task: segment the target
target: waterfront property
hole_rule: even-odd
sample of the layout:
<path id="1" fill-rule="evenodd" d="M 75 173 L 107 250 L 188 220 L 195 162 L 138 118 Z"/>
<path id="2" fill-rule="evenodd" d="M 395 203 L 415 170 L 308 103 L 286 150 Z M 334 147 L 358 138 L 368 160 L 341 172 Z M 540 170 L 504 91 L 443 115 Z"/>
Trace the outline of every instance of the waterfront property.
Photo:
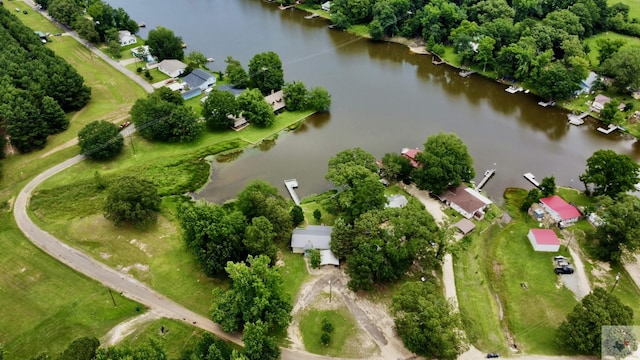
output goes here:
<path id="1" fill-rule="evenodd" d="M 230 127 L 235 131 L 239 131 L 243 129 L 248 126 L 249 126 L 249 122 L 244 117 L 241 112 L 238 116 L 228 115 L 228 118 L 232 120 L 233 122 Z"/>
<path id="2" fill-rule="evenodd" d="M 601 94 L 600 94 L 598 95 L 597 95 L 592 103 L 591 107 L 591 111 L 598 113 L 604 108 L 605 104 L 611 101 L 611 98 Z"/>
<path id="3" fill-rule="evenodd" d="M 195 89 L 188 90 L 182 93 L 182 97 L 184 100 L 188 100 L 198 96 L 203 92 L 199 89 L 197 88 Z"/>
<path id="4" fill-rule="evenodd" d="M 285 186 L 287 189 L 291 197 L 295 204 L 299 206 L 300 205 L 300 201 L 294 189 L 298 187 L 298 183 L 296 179 L 287 179 L 289 180 L 284 180 Z"/>
<path id="5" fill-rule="evenodd" d="M 581 88 L 574 93 L 575 96 L 578 96 L 582 94 L 588 94 L 592 92 L 592 89 L 599 77 L 595 72 L 591 71 L 588 75 L 587 78 L 581 81 L 580 86 Z"/>
<path id="6" fill-rule="evenodd" d="M 118 36 L 119 42 L 121 46 L 125 46 L 137 43 L 137 39 L 135 35 L 131 34 L 132 33 L 126 30 L 120 30 L 122 31 L 118 31 Z"/>
<path id="7" fill-rule="evenodd" d="M 530 229 L 527 236 L 534 250 L 538 252 L 555 252 L 559 251 L 560 246 L 560 242 L 554 231 L 549 229 Z"/>
<path id="8" fill-rule="evenodd" d="M 409 160 L 412 167 L 416 168 L 420 166 L 421 165 L 417 162 L 416 157 L 416 156 L 422 151 L 418 149 L 404 148 L 401 151 L 401 155 L 408 159 Z"/>
<path id="9" fill-rule="evenodd" d="M 131 49 L 131 52 L 133 56 L 149 63 L 155 62 L 156 60 L 151 54 L 148 45 L 143 45 Z"/>
<path id="10" fill-rule="evenodd" d="M 216 84 L 216 77 L 213 75 L 201 69 L 195 69 L 181 80 L 188 85 L 190 89 L 199 89 L 202 91 Z"/>
<path id="11" fill-rule="evenodd" d="M 274 112 L 275 113 L 279 111 L 284 109 L 286 105 L 285 102 L 283 90 L 278 90 L 280 91 L 274 92 L 272 89 L 271 94 L 265 96 L 265 100 L 272 108 Z"/>
<path id="12" fill-rule="evenodd" d="M 540 203 L 544 209 L 559 226 L 563 227 L 572 225 L 579 220 L 581 214 L 577 208 L 567 202 L 558 195 L 547 197 L 540 199 Z"/>
<path id="13" fill-rule="evenodd" d="M 293 253 L 304 253 L 312 249 L 323 250 L 330 250 L 331 236 L 333 228 L 332 226 L 313 225 L 309 225 L 305 228 L 295 228 L 293 231 L 290 245 Z"/>
<path id="14" fill-rule="evenodd" d="M 458 230 L 463 236 L 468 234 L 474 230 L 475 228 L 475 224 L 471 221 L 465 218 L 464 218 L 453 224 L 452 226 L 458 229 Z"/>
<path id="15" fill-rule="evenodd" d="M 187 65 L 179 60 L 173 59 L 166 59 L 161 61 L 158 65 L 158 70 L 163 73 L 170 77 L 174 78 L 179 76 L 185 72 Z"/>
<path id="16" fill-rule="evenodd" d="M 477 191 L 468 187 L 464 183 L 456 187 L 450 187 L 442 194 L 437 196 L 439 200 L 450 206 L 453 209 L 467 219 L 470 219 L 474 217 L 480 220 L 484 218 L 484 210 L 493 202 L 482 195 Z"/>
<path id="17" fill-rule="evenodd" d="M 526 173 L 522 175 L 524 176 L 524 177 L 535 186 L 539 188 L 540 186 L 539 182 L 536 179 L 535 181 L 535 176 L 531 173 Z"/>
<path id="18" fill-rule="evenodd" d="M 329 12 L 331 7 L 331 1 L 327 1 L 321 4 L 321 9 L 324 11 Z"/>

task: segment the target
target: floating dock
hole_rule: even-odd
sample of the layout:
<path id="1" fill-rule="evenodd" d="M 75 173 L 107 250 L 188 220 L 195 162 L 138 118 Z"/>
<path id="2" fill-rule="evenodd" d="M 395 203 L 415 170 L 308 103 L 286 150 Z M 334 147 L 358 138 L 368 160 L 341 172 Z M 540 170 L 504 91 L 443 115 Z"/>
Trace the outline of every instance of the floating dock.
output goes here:
<path id="1" fill-rule="evenodd" d="M 468 77 L 476 72 L 474 71 L 465 71 L 463 70 L 459 72 L 459 76 L 463 77 L 464 78 Z"/>
<path id="2" fill-rule="evenodd" d="M 607 129 L 600 127 L 598 127 L 597 130 L 598 131 L 606 135 L 607 135 L 620 128 L 616 125 L 610 124 Z"/>
<path id="3" fill-rule="evenodd" d="M 300 205 L 300 201 L 294 189 L 298 187 L 298 183 L 296 179 L 286 179 L 288 180 L 284 180 L 285 185 L 292 199 L 296 205 Z"/>
<path id="4" fill-rule="evenodd" d="M 484 172 L 484 177 L 481 181 L 477 186 L 477 190 L 480 191 L 481 191 L 482 188 L 495 173 L 496 171 L 496 169 L 489 169 Z"/>
<path id="5" fill-rule="evenodd" d="M 568 121 L 570 124 L 578 126 L 584 124 L 584 118 L 586 118 L 589 114 L 589 112 L 585 112 L 579 115 L 571 114 L 568 115 Z"/>
<path id="6" fill-rule="evenodd" d="M 518 92 L 520 92 L 524 90 L 522 87 L 509 86 L 509 87 L 504 90 L 509 93 L 514 94 Z"/>
<path id="7" fill-rule="evenodd" d="M 432 59 L 432 64 L 436 65 L 440 65 L 446 63 L 442 59 L 436 56 L 433 56 Z"/>
<path id="8" fill-rule="evenodd" d="M 319 17 L 320 15 L 316 13 L 313 13 L 311 14 L 303 17 L 306 19 L 311 19 Z"/>
<path id="9" fill-rule="evenodd" d="M 539 104 L 538 105 L 543 107 L 554 106 L 557 104 L 553 101 L 551 101 L 545 102 L 541 101 L 537 103 Z"/>
<path id="10" fill-rule="evenodd" d="M 541 187 L 540 186 L 539 182 L 535 180 L 535 176 L 531 173 L 526 173 L 522 175 L 524 176 L 524 177 L 535 186 L 537 187 Z"/>

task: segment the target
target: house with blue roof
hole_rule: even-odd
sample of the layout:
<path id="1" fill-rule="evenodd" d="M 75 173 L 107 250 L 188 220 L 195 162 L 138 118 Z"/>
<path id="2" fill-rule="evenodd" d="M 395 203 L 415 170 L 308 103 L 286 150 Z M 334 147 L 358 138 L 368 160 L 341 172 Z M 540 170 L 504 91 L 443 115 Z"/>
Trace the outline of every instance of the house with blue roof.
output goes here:
<path id="1" fill-rule="evenodd" d="M 194 69 L 192 72 L 182 78 L 182 81 L 188 85 L 190 89 L 199 89 L 202 91 L 216 84 L 216 79 L 215 75 L 209 73 L 201 69 Z"/>

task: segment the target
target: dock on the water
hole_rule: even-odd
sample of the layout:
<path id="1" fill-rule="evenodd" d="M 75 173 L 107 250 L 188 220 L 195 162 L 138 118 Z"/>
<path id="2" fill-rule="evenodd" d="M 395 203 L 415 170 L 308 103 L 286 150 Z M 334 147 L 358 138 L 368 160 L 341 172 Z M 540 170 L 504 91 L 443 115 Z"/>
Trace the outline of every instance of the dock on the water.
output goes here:
<path id="1" fill-rule="evenodd" d="M 434 55 L 432 58 L 432 64 L 436 65 L 440 65 L 446 63 L 442 59 Z"/>
<path id="2" fill-rule="evenodd" d="M 284 180 L 285 185 L 292 199 L 296 205 L 300 205 L 300 201 L 294 189 L 298 187 L 298 183 L 296 179 L 286 179 L 288 180 Z"/>
<path id="3" fill-rule="evenodd" d="M 468 71 L 462 70 L 459 72 L 459 76 L 463 77 L 464 78 L 468 77 L 476 72 L 474 71 Z"/>
<path id="4" fill-rule="evenodd" d="M 606 128 L 598 127 L 597 130 L 598 131 L 606 135 L 607 135 L 620 128 L 617 125 L 609 124 L 608 128 Z"/>
<path id="5" fill-rule="evenodd" d="M 554 106 L 557 104 L 553 101 L 551 101 L 545 102 L 541 101 L 537 103 L 539 104 L 538 105 L 543 107 Z"/>
<path id="6" fill-rule="evenodd" d="M 531 173 L 526 173 L 522 175 L 524 176 L 524 177 L 535 186 L 537 187 L 541 187 L 540 186 L 539 182 L 535 180 L 535 176 Z"/>
<path id="7" fill-rule="evenodd" d="M 482 188 L 495 173 L 496 171 L 496 169 L 489 169 L 485 171 L 484 176 L 480 183 L 477 186 L 477 190 L 480 191 L 481 191 Z"/>
<path id="8" fill-rule="evenodd" d="M 312 19 L 320 16 L 320 15 L 316 13 L 313 13 L 311 14 L 303 17 L 306 19 Z"/>
<path id="9" fill-rule="evenodd" d="M 568 121 L 570 124 L 578 126 L 584 124 L 584 117 L 585 119 L 588 115 L 589 117 L 589 112 L 585 112 L 579 115 L 572 114 L 568 114 Z"/>
<path id="10" fill-rule="evenodd" d="M 512 85 L 505 89 L 505 91 L 509 93 L 514 94 L 518 92 L 520 92 L 524 90 L 522 87 L 516 87 Z"/>

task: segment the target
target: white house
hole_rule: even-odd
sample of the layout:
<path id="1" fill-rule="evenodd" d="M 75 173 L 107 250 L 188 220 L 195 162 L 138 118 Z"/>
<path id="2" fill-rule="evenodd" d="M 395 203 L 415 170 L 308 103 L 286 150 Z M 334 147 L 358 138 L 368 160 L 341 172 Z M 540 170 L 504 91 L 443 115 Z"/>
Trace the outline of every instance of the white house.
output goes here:
<path id="1" fill-rule="evenodd" d="M 208 88 L 216 84 L 216 77 L 213 75 L 201 69 L 195 69 L 181 80 L 188 85 L 190 89 L 199 89 L 203 91 Z"/>
<path id="2" fill-rule="evenodd" d="M 180 61 L 175 59 L 166 59 L 161 61 L 158 65 L 158 70 L 163 73 L 173 78 L 180 76 L 184 72 L 187 67 L 187 65 Z"/>
<path id="3" fill-rule="evenodd" d="M 527 236 L 534 250 L 540 252 L 555 252 L 559 251 L 560 246 L 560 242 L 554 231 L 549 229 L 530 229 Z"/>
<path id="4" fill-rule="evenodd" d="M 321 4 L 321 8 L 324 12 L 325 11 L 329 12 L 331 7 L 331 1 L 327 1 Z"/>
<path id="5" fill-rule="evenodd" d="M 122 31 L 118 31 L 118 38 L 121 46 L 125 46 L 137 43 L 137 39 L 135 35 L 131 34 L 129 31 L 125 30 L 120 30 Z"/>
<path id="6" fill-rule="evenodd" d="M 310 249 L 326 250 L 330 250 L 331 235 L 333 228 L 332 226 L 327 226 L 309 225 L 305 228 L 297 228 L 293 230 L 291 241 L 292 253 L 303 253 Z"/>
<path id="7" fill-rule="evenodd" d="M 611 101 L 611 98 L 608 97 L 604 95 L 598 94 L 595 98 L 591 106 L 591 110 L 600 113 L 600 111 L 604 108 L 605 104 Z"/>
<path id="8" fill-rule="evenodd" d="M 540 199 L 540 203 L 544 209 L 553 219 L 557 223 L 561 226 L 569 226 L 578 221 L 581 215 L 578 209 L 568 203 L 563 199 L 556 195 Z"/>

